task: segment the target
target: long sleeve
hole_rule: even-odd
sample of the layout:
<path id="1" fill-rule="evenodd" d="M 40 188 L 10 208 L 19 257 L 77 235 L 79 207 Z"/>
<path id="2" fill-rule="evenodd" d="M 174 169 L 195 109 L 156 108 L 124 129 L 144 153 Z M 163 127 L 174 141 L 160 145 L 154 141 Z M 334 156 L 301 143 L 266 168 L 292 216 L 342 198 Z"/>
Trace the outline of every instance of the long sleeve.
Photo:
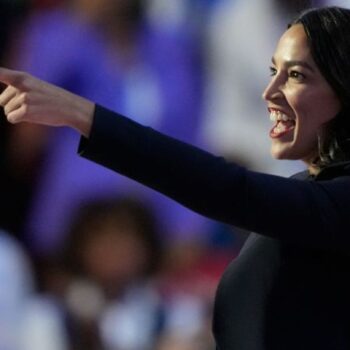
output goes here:
<path id="1" fill-rule="evenodd" d="M 142 126 L 122 116 L 96 105 L 95 115 L 90 139 L 82 139 L 79 149 L 80 154 L 89 159 L 146 185 L 170 197 L 185 206 L 205 216 L 244 228 L 268 236 L 280 239 L 290 243 L 300 244 L 325 249 L 341 249 L 350 247 L 350 236 L 346 230 L 350 225 L 350 216 L 347 211 L 350 206 L 350 177 L 349 170 L 344 171 L 343 175 L 334 179 L 315 181 L 304 181 L 253 172 L 194 147 L 159 133 L 153 129 Z"/>

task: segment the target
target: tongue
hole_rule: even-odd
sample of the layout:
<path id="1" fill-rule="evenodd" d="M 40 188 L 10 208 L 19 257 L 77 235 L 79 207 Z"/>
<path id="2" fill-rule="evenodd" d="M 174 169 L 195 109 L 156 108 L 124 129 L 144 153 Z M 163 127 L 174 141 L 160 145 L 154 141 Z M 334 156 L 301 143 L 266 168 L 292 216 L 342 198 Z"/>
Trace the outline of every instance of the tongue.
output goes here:
<path id="1" fill-rule="evenodd" d="M 279 121 L 275 127 L 273 132 L 280 133 L 284 132 L 293 127 L 294 127 L 295 123 L 294 121 L 290 120 L 286 121 Z"/>

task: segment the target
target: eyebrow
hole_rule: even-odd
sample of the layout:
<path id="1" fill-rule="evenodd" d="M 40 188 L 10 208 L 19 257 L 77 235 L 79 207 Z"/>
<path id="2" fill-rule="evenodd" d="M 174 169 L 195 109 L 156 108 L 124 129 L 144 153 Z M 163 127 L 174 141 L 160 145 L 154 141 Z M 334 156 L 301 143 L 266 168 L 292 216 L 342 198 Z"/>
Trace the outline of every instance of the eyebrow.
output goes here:
<path id="1" fill-rule="evenodd" d="M 315 72 L 314 68 L 311 65 L 304 61 L 296 60 L 289 60 L 291 61 L 286 61 L 285 64 L 287 67 L 288 68 L 295 66 L 301 66 L 313 72 Z M 274 57 L 273 56 L 271 60 L 274 65 L 276 61 Z"/>

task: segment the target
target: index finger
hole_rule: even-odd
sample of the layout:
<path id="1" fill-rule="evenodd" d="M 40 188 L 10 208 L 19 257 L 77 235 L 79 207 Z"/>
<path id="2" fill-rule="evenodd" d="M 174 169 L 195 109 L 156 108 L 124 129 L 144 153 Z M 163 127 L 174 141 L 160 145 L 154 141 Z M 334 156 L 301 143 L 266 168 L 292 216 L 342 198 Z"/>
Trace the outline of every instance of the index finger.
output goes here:
<path id="1" fill-rule="evenodd" d="M 3 83 L 7 85 L 11 85 L 15 87 L 20 87 L 23 81 L 25 73 L 18 71 L 9 69 L 2 67 L 0 67 L 0 82 Z"/>

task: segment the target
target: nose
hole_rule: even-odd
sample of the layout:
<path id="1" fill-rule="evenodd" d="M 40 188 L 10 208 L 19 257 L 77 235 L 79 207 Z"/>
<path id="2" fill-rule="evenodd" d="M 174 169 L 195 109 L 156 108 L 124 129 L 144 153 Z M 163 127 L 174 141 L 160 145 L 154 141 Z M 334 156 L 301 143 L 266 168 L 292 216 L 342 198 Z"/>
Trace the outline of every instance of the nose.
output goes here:
<path id="1" fill-rule="evenodd" d="M 262 94 L 262 98 L 266 101 L 272 101 L 277 99 L 283 97 L 282 86 L 282 84 L 278 76 L 277 75 L 273 77 L 265 89 Z"/>

